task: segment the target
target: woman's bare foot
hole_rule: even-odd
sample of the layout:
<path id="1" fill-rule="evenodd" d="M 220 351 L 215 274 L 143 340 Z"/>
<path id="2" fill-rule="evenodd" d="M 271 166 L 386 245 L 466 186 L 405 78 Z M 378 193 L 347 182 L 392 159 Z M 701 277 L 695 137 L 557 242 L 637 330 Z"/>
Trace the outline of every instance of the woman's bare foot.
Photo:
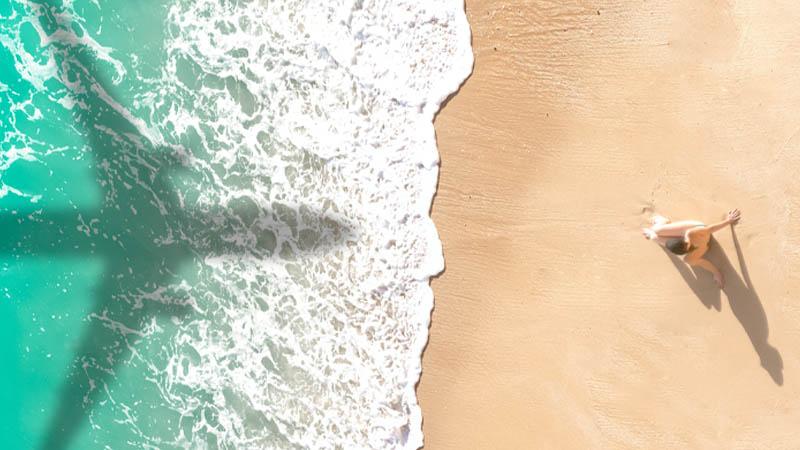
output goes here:
<path id="1" fill-rule="evenodd" d="M 724 287 L 724 282 L 723 278 L 721 274 L 714 274 L 712 277 L 715 284 L 721 289 L 725 288 Z"/>
<path id="2" fill-rule="evenodd" d="M 642 228 L 642 233 L 646 239 L 651 240 L 656 238 L 657 234 L 652 230 L 648 228 Z"/>

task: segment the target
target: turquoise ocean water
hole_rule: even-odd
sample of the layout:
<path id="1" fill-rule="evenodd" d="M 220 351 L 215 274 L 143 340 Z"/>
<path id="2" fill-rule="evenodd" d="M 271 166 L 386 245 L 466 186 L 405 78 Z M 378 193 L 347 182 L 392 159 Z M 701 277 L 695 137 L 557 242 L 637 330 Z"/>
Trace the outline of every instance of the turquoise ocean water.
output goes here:
<path id="1" fill-rule="evenodd" d="M 472 62 L 468 28 L 460 2 L 190 0 L 0 0 L 0 343 L 0 363 L 4 376 L 0 396 L 0 429 L 7 449 L 166 449 L 415 448 L 421 445 L 420 413 L 414 392 L 432 304 L 428 278 L 442 269 L 441 248 L 428 213 L 439 165 L 431 121 L 442 100 L 468 75 Z"/>

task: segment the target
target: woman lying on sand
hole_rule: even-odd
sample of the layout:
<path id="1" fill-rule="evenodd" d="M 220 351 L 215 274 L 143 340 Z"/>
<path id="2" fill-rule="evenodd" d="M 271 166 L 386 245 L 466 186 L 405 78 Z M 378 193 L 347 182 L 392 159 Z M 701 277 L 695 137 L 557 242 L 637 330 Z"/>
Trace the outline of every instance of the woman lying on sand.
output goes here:
<path id="1" fill-rule="evenodd" d="M 723 278 L 718 269 L 711 262 L 701 257 L 707 252 L 711 234 L 737 221 L 740 217 L 740 212 L 737 208 L 728 212 L 727 219 L 714 225 L 708 226 L 699 221 L 689 220 L 673 223 L 668 219 L 662 216 L 654 216 L 651 220 L 653 227 L 643 229 L 643 234 L 647 239 L 652 240 L 665 247 L 673 253 L 680 255 L 686 254 L 683 258 L 686 263 L 693 266 L 700 266 L 712 272 L 714 281 L 719 288 L 723 288 Z"/>

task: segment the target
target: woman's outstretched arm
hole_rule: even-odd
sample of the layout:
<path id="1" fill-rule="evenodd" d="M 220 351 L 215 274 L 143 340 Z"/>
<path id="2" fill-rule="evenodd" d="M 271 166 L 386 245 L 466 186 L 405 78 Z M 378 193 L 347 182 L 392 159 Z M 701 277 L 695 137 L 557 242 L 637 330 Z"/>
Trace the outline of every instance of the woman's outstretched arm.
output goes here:
<path id="1" fill-rule="evenodd" d="M 727 219 L 723 221 L 716 224 L 711 225 L 706 228 L 712 233 L 713 233 L 731 224 L 736 222 L 741 217 L 741 213 L 737 208 L 728 212 Z"/>

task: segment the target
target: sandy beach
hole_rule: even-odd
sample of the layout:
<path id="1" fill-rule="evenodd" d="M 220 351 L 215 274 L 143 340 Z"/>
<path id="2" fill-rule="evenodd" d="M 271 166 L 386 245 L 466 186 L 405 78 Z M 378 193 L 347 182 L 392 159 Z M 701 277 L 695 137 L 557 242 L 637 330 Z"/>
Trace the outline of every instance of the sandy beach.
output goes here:
<path id="1" fill-rule="evenodd" d="M 435 119 L 442 168 L 432 214 L 444 246 L 446 271 L 432 282 L 436 303 L 418 393 L 423 412 L 426 449 L 619 449 L 623 448 L 758 449 L 800 448 L 800 348 L 800 227 L 796 222 L 800 216 L 800 10 L 792 2 L 726 1 L 552 2 L 467 0 L 476 61 L 474 73 Z M 720 292 L 704 269 L 695 271 L 642 237 L 640 230 L 655 212 L 676 220 L 719 221 L 734 206 L 743 210 L 741 223 L 717 232 L 708 258 L 722 270 L 727 286 Z"/>

